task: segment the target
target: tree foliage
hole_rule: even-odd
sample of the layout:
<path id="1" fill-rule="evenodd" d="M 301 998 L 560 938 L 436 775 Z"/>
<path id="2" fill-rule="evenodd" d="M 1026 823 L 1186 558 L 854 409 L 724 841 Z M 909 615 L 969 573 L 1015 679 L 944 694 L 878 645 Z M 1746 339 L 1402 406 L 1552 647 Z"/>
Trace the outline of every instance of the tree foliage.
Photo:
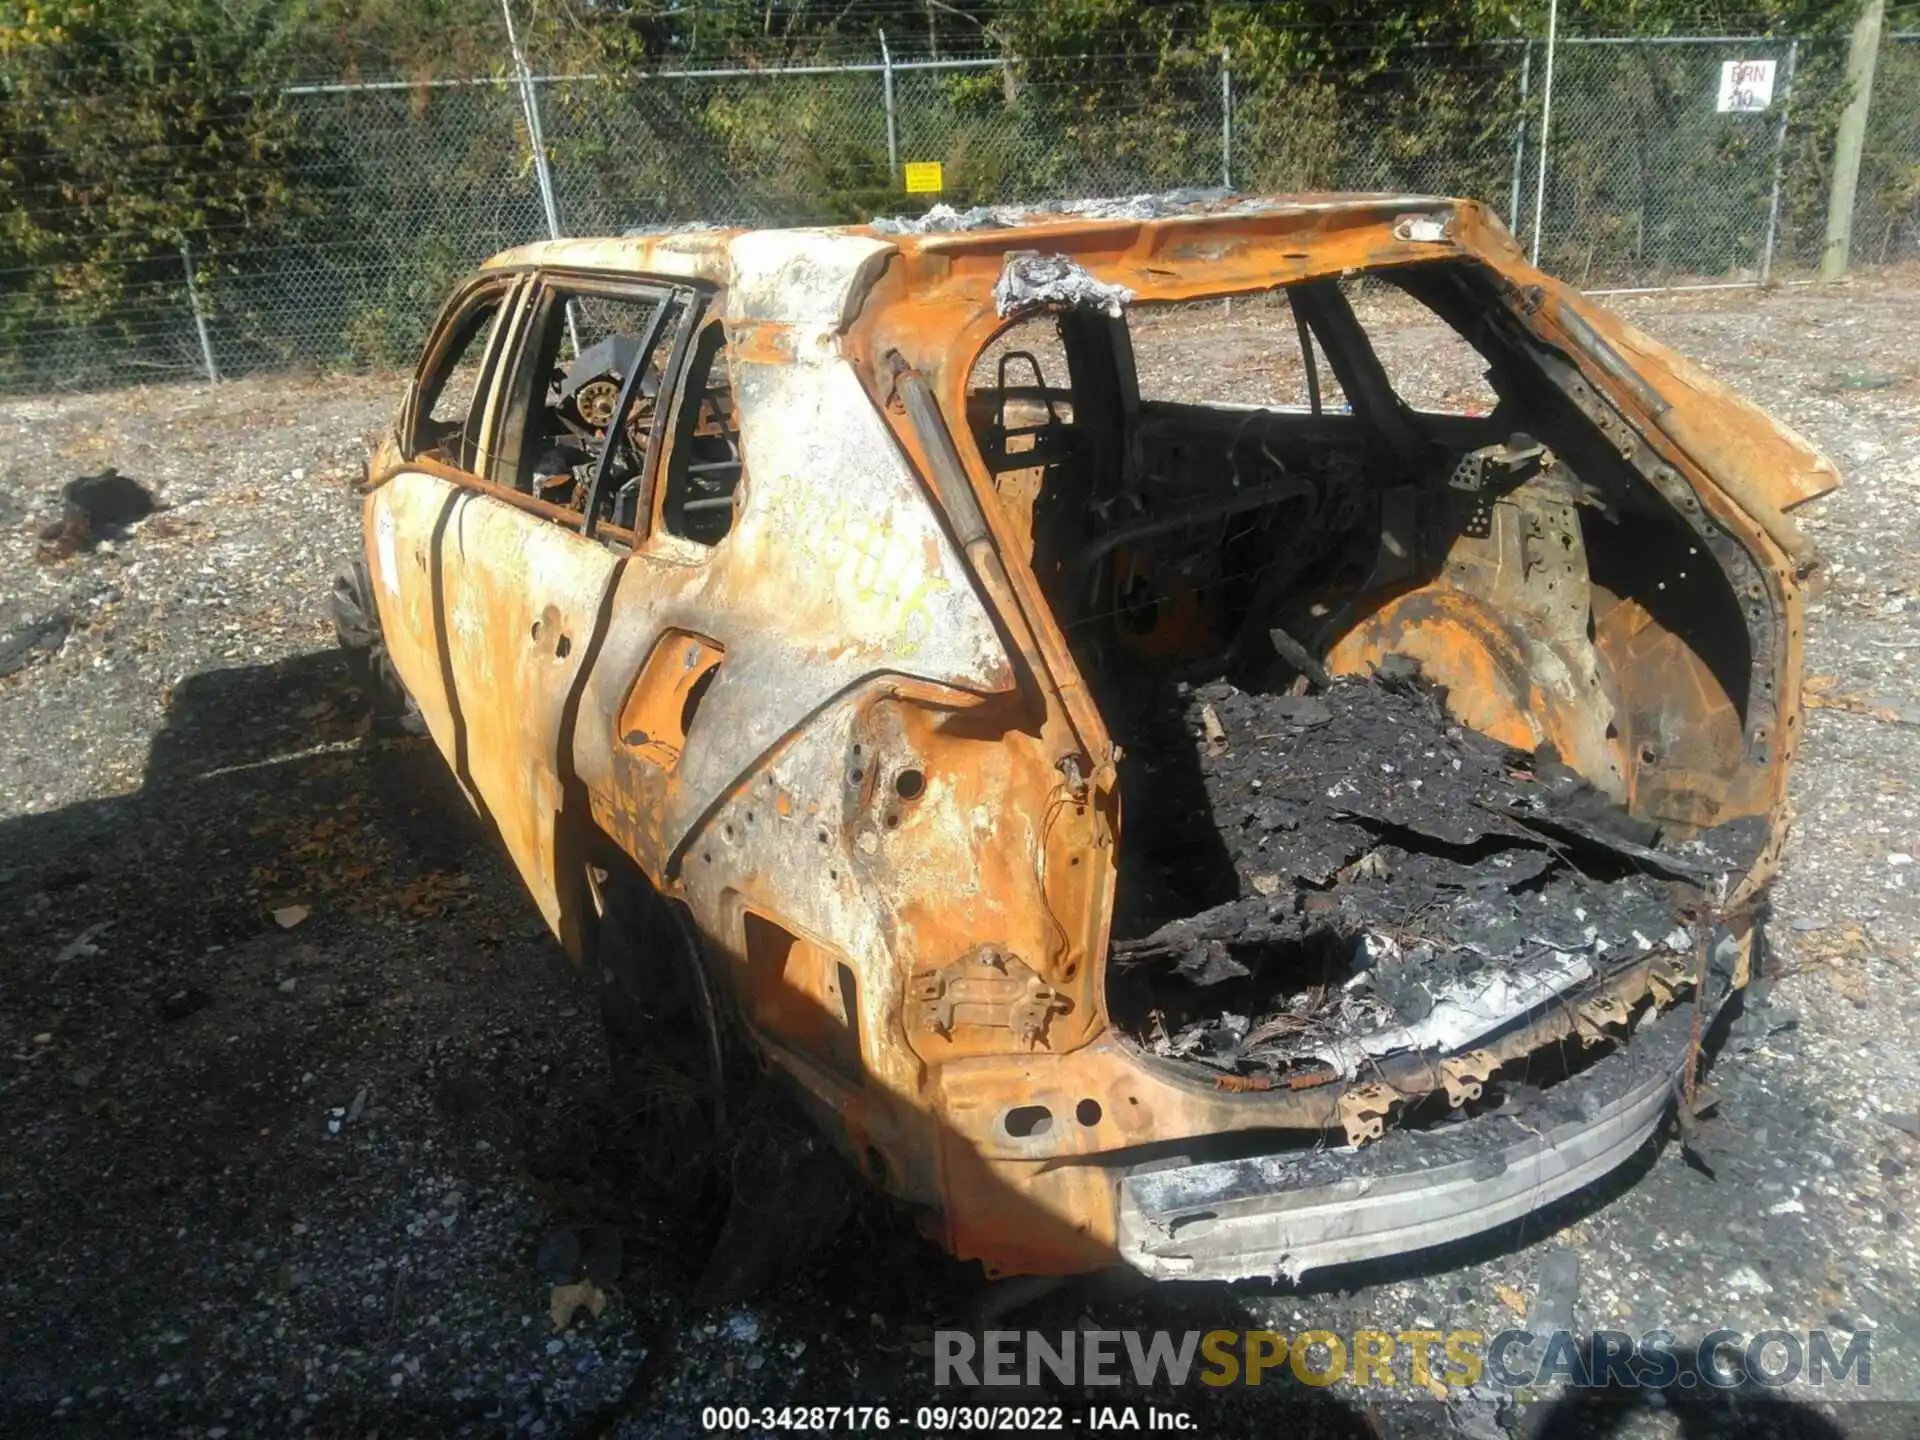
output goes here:
<path id="1" fill-rule="evenodd" d="M 1511 41 L 1544 32 L 1547 0 L 1053 0 L 511 0 L 524 53 L 539 71 L 607 74 L 721 64 L 760 68 L 876 55 L 883 38 L 895 56 L 998 56 L 1002 68 L 902 81 L 902 129 L 948 159 L 951 200 L 997 199 L 1112 172 L 1177 183 L 1213 171 L 1196 115 L 1214 92 L 1223 54 L 1233 69 L 1240 185 L 1296 187 L 1335 180 L 1335 163 L 1457 191 L 1496 189 L 1517 106 Z M 241 304 L 227 281 L 303 264 L 308 250 L 364 272 L 390 262 L 372 251 L 342 258 L 341 246 L 432 195 L 360 196 L 361 174 L 309 107 L 288 102 L 287 86 L 398 79 L 412 86 L 405 118 L 416 128 L 446 120 L 457 94 L 436 81 L 515 74 L 498 0 L 0 0 L 0 347 L 17 348 L 30 328 L 114 326 L 138 340 L 145 296 L 179 287 L 186 246 L 214 306 Z M 756 219 L 848 218 L 898 205 L 881 132 L 849 128 L 842 94 L 825 81 L 815 87 L 685 87 L 663 114 L 655 92 L 553 89 L 550 147 L 592 173 L 628 218 L 695 219 L 716 185 L 733 181 Z M 1564 0 L 1560 22 L 1566 34 L 1839 33 L 1851 19 L 1851 0 Z M 348 331 L 375 335 L 462 260 L 460 236 L 430 235 L 435 274 L 390 280 Z M 587 112 L 617 94 L 660 144 L 636 147 Z M 473 172 L 511 135 L 518 103 L 502 88 Z M 1818 169 L 1819 140 L 1796 132 L 1795 155 Z"/>

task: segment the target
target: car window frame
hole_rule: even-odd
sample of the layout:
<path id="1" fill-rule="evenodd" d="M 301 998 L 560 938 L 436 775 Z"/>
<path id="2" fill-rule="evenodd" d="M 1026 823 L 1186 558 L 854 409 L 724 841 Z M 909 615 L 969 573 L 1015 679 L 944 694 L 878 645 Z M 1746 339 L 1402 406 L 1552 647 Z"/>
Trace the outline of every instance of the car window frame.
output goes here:
<path id="1" fill-rule="evenodd" d="M 679 301 L 681 313 L 661 370 L 661 389 L 678 397 L 689 341 L 714 287 L 680 277 L 551 266 L 530 270 L 519 322 L 499 369 L 499 401 L 494 421 L 501 441 L 516 424 L 524 446 L 525 427 L 540 396 L 535 393 L 540 378 L 528 368 L 536 358 L 531 348 L 542 341 L 554 307 L 573 295 L 600 296 L 625 302 L 655 300 L 663 306 Z M 606 448 L 596 466 L 588 502 L 580 511 L 549 504 L 516 485 L 521 450 L 509 454 L 501 443 L 489 444 L 490 472 L 483 478 L 492 492 L 511 497 L 559 524 L 565 516 L 577 534 L 616 547 L 634 548 L 647 537 L 653 497 L 664 449 L 663 428 L 673 422 L 657 412 L 638 479 L 634 528 L 605 523 L 598 516 L 599 493 L 605 478 Z M 622 402 L 632 402 L 623 386 Z"/>
<path id="2" fill-rule="evenodd" d="M 1237 298 L 1257 299 L 1274 293 L 1284 298 L 1301 361 L 1305 404 L 1251 404 L 1240 407 L 1280 415 L 1318 419 L 1326 415 L 1342 413 L 1327 409 L 1319 364 L 1322 350 L 1305 314 L 1293 302 L 1291 283 L 1280 283 L 1255 291 L 1174 301 L 1151 301 L 1138 308 L 1150 311 L 1177 305 L 1230 304 Z M 1147 407 L 1205 406 L 1218 409 L 1221 403 L 1145 394 L 1140 387 L 1132 321 L 1137 311 L 1131 310 L 1118 322 L 1125 337 L 1125 369 L 1122 375 L 1123 392 L 1132 411 Z"/>
<path id="3" fill-rule="evenodd" d="M 1350 297 L 1343 296 L 1392 395 L 1406 413 L 1427 421 L 1460 422 L 1470 423 L 1488 420 L 1505 400 L 1497 379 L 1500 369 L 1499 358 L 1484 351 L 1472 333 L 1433 305 L 1418 281 L 1408 285 L 1405 271 L 1411 267 L 1384 267 L 1377 270 L 1354 271 L 1355 278 L 1366 278 L 1391 287 L 1471 351 L 1482 367 L 1479 375 L 1496 402 L 1483 412 L 1432 409 L 1415 404 L 1403 393 L 1393 371 L 1381 357 L 1372 331 L 1353 306 Z"/>
<path id="4" fill-rule="evenodd" d="M 731 367 L 734 338 L 725 321 L 724 290 L 717 288 L 707 293 L 679 340 L 682 348 L 673 358 L 679 367 L 670 407 L 664 419 L 664 441 L 643 505 L 635 518 L 645 515 L 646 527 L 643 538 L 686 558 L 702 560 L 727 542 L 736 529 L 749 484 L 749 469 L 742 426 L 740 393 Z M 709 324 L 718 326 L 723 334 L 715 359 L 725 356 L 729 363 L 728 387 L 733 397 L 734 445 L 739 455 L 739 472 L 734 489 L 734 520 L 726 533 L 710 543 L 667 530 L 664 523 L 668 473 L 681 443 L 691 444 L 698 411 L 690 423 L 686 414 L 687 405 L 699 406 L 704 394 L 694 394 L 694 373 L 702 336 Z M 709 364 L 703 383 L 712 370 Z"/>
<path id="5" fill-rule="evenodd" d="M 466 420 L 475 467 L 438 461 L 452 470 L 480 478 L 492 459 L 492 429 L 499 417 L 492 401 L 510 339 L 523 320 L 525 273 L 510 270 L 483 272 L 466 280 L 441 307 L 410 383 L 399 426 L 401 458 L 409 464 L 436 458 L 420 448 L 421 403 L 429 380 L 452 358 L 448 355 L 463 322 L 480 301 L 497 299 L 499 320 L 488 338 Z"/>

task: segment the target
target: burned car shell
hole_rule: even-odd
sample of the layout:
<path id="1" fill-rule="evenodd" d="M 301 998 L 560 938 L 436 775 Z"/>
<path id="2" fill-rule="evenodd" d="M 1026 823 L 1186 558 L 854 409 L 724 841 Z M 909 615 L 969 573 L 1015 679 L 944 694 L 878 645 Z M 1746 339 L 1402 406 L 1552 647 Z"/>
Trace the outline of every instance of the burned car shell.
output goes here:
<path id="1" fill-rule="evenodd" d="M 1217 296 L 1447 261 L 1471 266 L 1610 448 L 1670 504 L 1726 574 L 1754 649 L 1741 714 L 1713 722 L 1690 663 L 1645 614 L 1592 641 L 1672 683 L 1610 698 L 1672 730 L 1706 725 L 1719 747 L 1683 785 L 1612 753 L 1632 741 L 1536 665 L 1539 647 L 1492 636 L 1503 604 L 1451 571 L 1406 582 L 1328 652 L 1330 668 L 1358 673 L 1410 646 L 1451 693 L 1508 696 L 1468 722 L 1607 767 L 1622 798 L 1681 824 L 1753 816 L 1766 838 L 1695 928 L 1727 986 L 1745 983 L 1760 900 L 1784 842 L 1786 772 L 1799 738 L 1803 590 L 1814 561 L 1786 511 L 1838 483 L 1818 452 L 1662 347 L 1528 266 L 1498 222 L 1472 202 L 1388 195 L 1243 202 L 1148 219 L 1046 214 L 954 233 L 711 231 L 533 245 L 495 258 L 486 274 L 629 274 L 700 283 L 722 297 L 745 470 L 731 532 L 709 548 L 663 532 L 656 509 L 616 532 L 389 441 L 365 494 L 368 563 L 393 664 L 476 807 L 492 821 L 553 932 L 577 954 L 591 904 L 583 857 L 609 841 L 690 918 L 746 1029 L 855 1163 L 917 1211 L 931 1236 L 994 1274 L 1079 1271 L 1126 1262 L 1156 1276 L 1283 1274 L 1416 1248 L 1498 1225 L 1602 1175 L 1642 1145 L 1666 1112 L 1690 1038 L 1695 962 L 1673 946 L 1451 1046 L 1410 1050 L 1327 1084 L 1241 1088 L 1155 1057 L 1111 1022 L 1106 984 L 1123 828 L 1115 741 L 967 425 L 969 369 L 1022 304 L 1001 285 L 1012 255 L 1055 255 L 1130 305 Z M 1318 1147 L 1325 1134 L 1364 1142 L 1397 1113 L 1555 1045 L 1577 1043 L 1630 1013 L 1632 1046 L 1567 1081 L 1589 1097 L 1549 1125 L 1483 1117 L 1476 1145 L 1394 1128 L 1357 1150 Z M 645 715 L 688 717 L 666 741 Z"/>

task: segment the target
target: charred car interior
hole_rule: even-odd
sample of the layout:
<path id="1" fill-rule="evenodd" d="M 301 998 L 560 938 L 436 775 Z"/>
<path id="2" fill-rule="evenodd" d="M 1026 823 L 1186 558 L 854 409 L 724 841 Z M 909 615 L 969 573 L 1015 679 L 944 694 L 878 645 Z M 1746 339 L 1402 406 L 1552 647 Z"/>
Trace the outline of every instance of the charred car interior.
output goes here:
<path id="1" fill-rule="evenodd" d="M 1153 1277 L 1277 1276 L 1415 1250 L 1516 1219 L 1613 1171 L 1693 1101 L 1702 1031 L 1758 964 L 1767 885 L 1786 834 L 1785 777 L 1798 737 L 1802 599 L 1815 562 L 1787 511 L 1838 483 L 1825 457 L 1671 353 L 1528 266 L 1497 221 L 1471 202 L 1395 196 L 1214 200 L 1119 211 L 998 212 L 822 231 L 711 231 L 539 244 L 498 257 L 450 302 L 366 486 L 366 554 L 347 590 L 472 804 L 490 819 L 553 934 L 691 1080 L 717 1130 L 734 1036 L 791 1090 L 848 1161 L 912 1209 L 926 1233 L 992 1275 L 1130 1266 Z M 1194 355 L 1224 345 L 1239 359 L 1226 385 Z"/>
<path id="2" fill-rule="evenodd" d="M 709 306 L 696 332 L 682 334 L 691 297 L 672 290 L 586 287 L 544 290 L 529 317 L 513 385 L 501 398 L 508 409 L 497 454 L 480 449 L 485 416 L 474 387 L 477 377 L 508 363 L 499 349 L 505 294 L 473 309 L 449 341 L 468 361 L 426 400 L 419 449 L 460 470 L 493 476 L 520 493 L 631 533 L 652 429 L 660 422 L 662 375 L 680 372 L 686 346 L 688 381 L 698 401 L 676 411 L 675 463 L 666 475 L 668 522 L 678 531 L 709 545 L 725 534 L 731 523 L 732 496 L 742 469 L 732 409 L 724 327 Z"/>
<path id="3" fill-rule="evenodd" d="M 1767 838 L 1765 767 L 1748 754 L 1749 694 L 1771 688 L 1771 607 L 1740 603 L 1755 588 L 1752 562 L 1722 558 L 1554 380 L 1555 359 L 1508 322 L 1480 266 L 1445 263 L 1307 283 L 1264 297 L 1267 327 L 1298 328 L 1298 404 L 1274 407 L 1142 399 L 1130 331 L 1153 313 L 1045 312 L 1014 324 L 975 368 L 968 421 L 1061 627 L 1118 741 L 1125 816 L 1108 1005 L 1121 1029 L 1155 1053 L 1212 1069 L 1227 1084 L 1304 1086 L 1357 1075 L 1443 1009 L 1478 1009 L 1479 1032 L 1458 1014 L 1439 1033 L 1470 1040 L 1546 998 L 1662 951 L 1690 975 L 1690 921 L 1712 911 L 1715 885 L 1746 873 Z M 1472 349 L 1492 401 L 1479 413 L 1418 409 L 1394 388 L 1352 301 L 1412 304 Z"/>

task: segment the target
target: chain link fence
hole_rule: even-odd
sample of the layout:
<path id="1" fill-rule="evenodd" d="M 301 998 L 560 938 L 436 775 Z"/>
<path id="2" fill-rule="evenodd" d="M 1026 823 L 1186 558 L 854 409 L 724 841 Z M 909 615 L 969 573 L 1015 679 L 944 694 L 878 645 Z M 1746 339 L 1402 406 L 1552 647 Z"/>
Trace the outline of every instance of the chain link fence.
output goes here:
<path id="1" fill-rule="evenodd" d="M 1861 197 L 1854 219 L 1853 256 L 1857 262 L 1883 263 L 1920 257 L 1920 33 L 1894 35 L 1880 51 L 1861 175 Z"/>
<path id="2" fill-rule="evenodd" d="M 1557 48 L 1542 182 L 1546 45 L 1520 40 L 1460 50 L 1409 49 L 1396 68 L 1367 75 L 1235 76 L 1227 56 L 1194 55 L 1185 69 L 1141 80 L 1065 66 L 978 59 L 657 74 L 540 76 L 301 86 L 249 99 L 271 113 L 292 200 L 273 224 L 234 235 L 180 236 L 179 252 L 141 255 L 109 308 L 80 311 L 59 304 L 60 284 L 12 284 L 0 302 L 0 389 L 308 366 L 385 367 L 409 364 L 441 296 L 483 256 L 549 233 L 529 119 L 539 125 L 559 228 L 576 235 L 695 223 L 801 224 L 855 221 L 930 203 L 900 192 L 905 162 L 941 161 L 946 202 L 959 205 L 1223 186 L 1253 191 L 1387 189 L 1475 196 L 1494 205 L 1547 268 L 1585 287 L 1757 281 L 1816 264 L 1823 241 L 1832 120 L 1844 98 L 1844 46 L 1779 39 L 1562 40 Z M 1920 36 L 1890 36 L 1880 59 L 1855 223 L 1857 262 L 1888 262 L 1920 255 Z M 1715 103 L 1725 61 L 1775 61 L 1773 101 L 1760 113 L 1723 113 Z"/>

